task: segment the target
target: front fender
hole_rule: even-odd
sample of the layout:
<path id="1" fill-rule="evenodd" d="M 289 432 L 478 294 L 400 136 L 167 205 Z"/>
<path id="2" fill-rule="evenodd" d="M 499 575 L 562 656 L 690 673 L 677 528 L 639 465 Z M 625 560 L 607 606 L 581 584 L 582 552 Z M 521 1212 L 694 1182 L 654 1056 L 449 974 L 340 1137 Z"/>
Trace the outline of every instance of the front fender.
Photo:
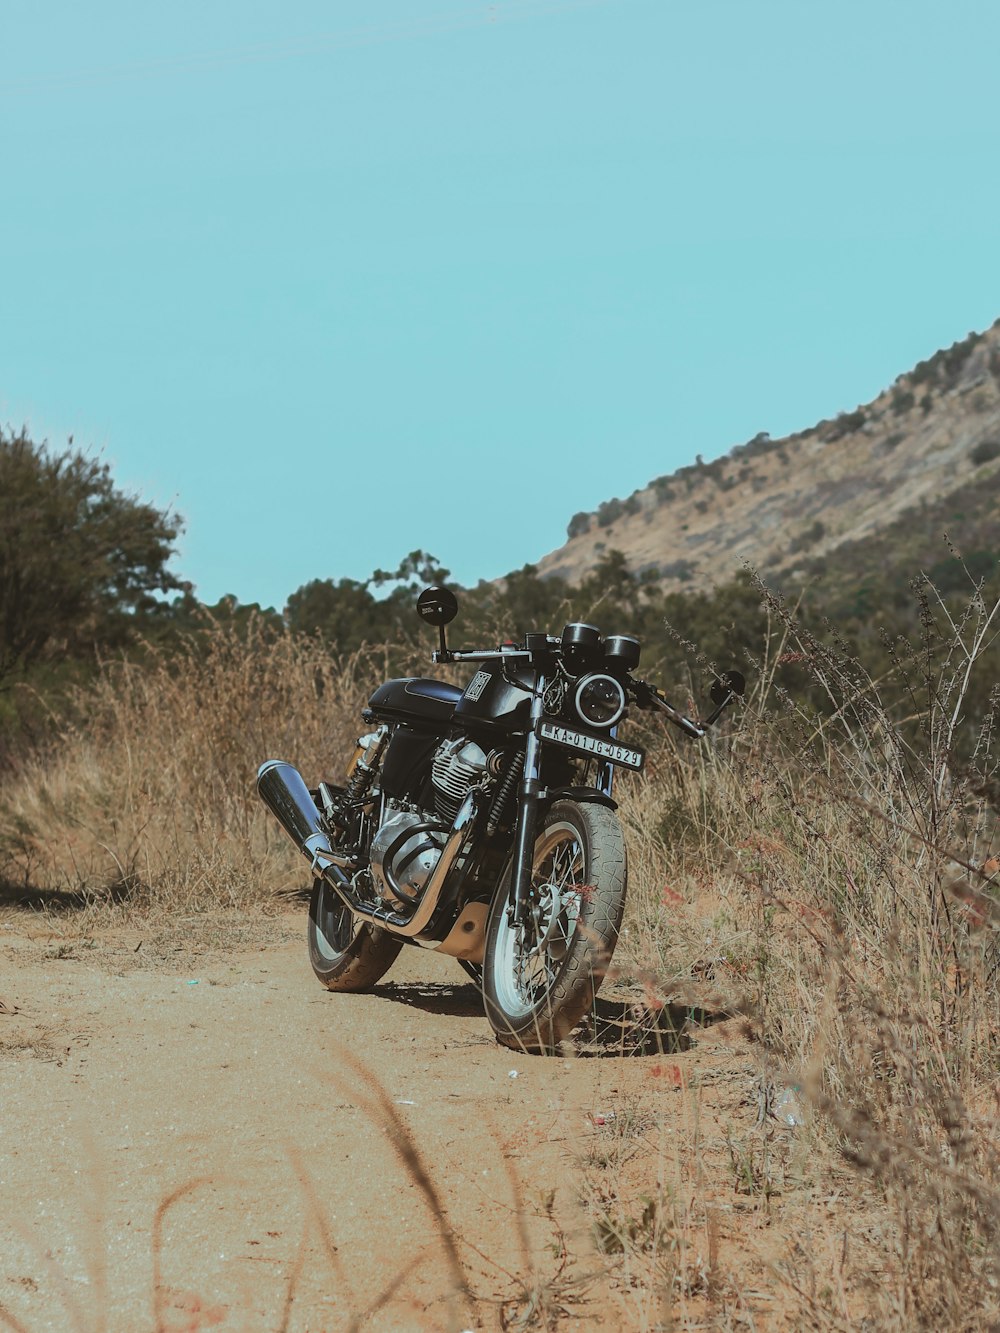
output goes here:
<path id="1" fill-rule="evenodd" d="M 618 810 L 618 804 L 614 799 L 591 787 L 585 786 L 565 786 L 548 788 L 539 800 L 540 811 L 544 811 L 557 801 L 563 799 L 573 800 L 579 803 L 590 803 L 602 805 L 612 810 Z"/>

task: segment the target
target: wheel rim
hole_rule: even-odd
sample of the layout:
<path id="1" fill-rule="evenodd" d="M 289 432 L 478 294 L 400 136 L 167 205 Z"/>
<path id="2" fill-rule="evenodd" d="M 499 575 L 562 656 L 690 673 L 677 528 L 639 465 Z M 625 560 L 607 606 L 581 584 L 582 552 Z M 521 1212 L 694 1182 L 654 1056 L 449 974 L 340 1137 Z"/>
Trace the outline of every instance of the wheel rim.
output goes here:
<path id="1" fill-rule="evenodd" d="M 337 960 L 350 946 L 363 923 L 355 917 L 334 891 L 324 883 L 320 892 L 315 915 L 314 941 L 317 953 L 325 960 L 332 962 Z"/>
<path id="2" fill-rule="evenodd" d="M 537 906 L 537 917 L 526 926 L 512 926 L 505 906 L 498 907 L 501 914 L 495 949 L 495 987 L 497 1000 L 506 1014 L 515 1022 L 543 1009 L 569 955 L 577 932 L 585 888 L 586 858 L 578 830 L 570 823 L 558 823 L 546 829 L 535 847 L 531 882 L 533 899 Z"/>

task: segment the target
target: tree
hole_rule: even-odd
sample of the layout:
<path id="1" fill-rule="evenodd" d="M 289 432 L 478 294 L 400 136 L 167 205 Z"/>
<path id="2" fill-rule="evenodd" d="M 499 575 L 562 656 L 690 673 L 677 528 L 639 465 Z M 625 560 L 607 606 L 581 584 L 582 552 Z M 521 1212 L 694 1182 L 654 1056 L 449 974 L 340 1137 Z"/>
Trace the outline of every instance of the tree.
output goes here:
<path id="1" fill-rule="evenodd" d="M 414 591 L 424 586 L 444 583 L 449 579 L 450 571 L 442 567 L 435 556 L 419 549 L 408 554 L 401 562 L 397 570 L 390 572 L 376 569 L 367 583 L 380 587 L 388 583 L 403 585 L 405 589 Z"/>
<path id="2" fill-rule="evenodd" d="M 343 651 L 349 651 L 365 643 L 379 642 L 389 637 L 390 627 L 384 603 L 378 602 L 369 591 L 367 584 L 349 579 L 333 580 L 311 580 L 289 596 L 284 613 L 287 624 L 293 631 L 317 635 L 329 644 Z"/>
<path id="3" fill-rule="evenodd" d="M 457 631 L 465 642 L 492 642 L 498 637 L 519 639 L 529 630 L 556 633 L 568 618 L 566 596 L 568 585 L 558 576 L 540 577 L 536 566 L 527 563 L 522 569 L 508 573 L 501 582 L 491 584 L 484 582 L 460 597 L 460 618 Z"/>
<path id="4" fill-rule="evenodd" d="M 377 570 L 364 582 L 349 579 L 316 579 L 300 587 L 289 596 L 284 611 L 285 622 L 294 631 L 317 635 L 342 651 L 348 651 L 364 643 L 382 643 L 400 636 L 415 638 L 420 623 L 414 611 L 415 596 L 422 586 L 447 582 L 450 571 L 442 567 L 435 556 L 417 549 L 406 556 L 395 571 Z M 387 594 L 377 599 L 371 591 L 371 587 L 382 588 L 390 584 L 397 585 Z"/>
<path id="5" fill-rule="evenodd" d="M 635 622 L 638 613 L 639 581 L 629 568 L 627 557 L 619 549 L 612 549 L 602 554 L 579 586 L 579 593 L 590 609 L 589 614 L 600 614 L 606 617 L 622 616 Z M 634 630 L 624 630 L 616 624 L 612 632 L 634 632 Z"/>
<path id="6" fill-rule="evenodd" d="M 182 521 L 115 488 L 108 465 L 71 447 L 59 455 L 32 441 L 26 433 L 6 433 L 0 427 L 0 679 L 55 654 L 77 656 L 100 647 L 116 647 L 130 640 L 145 615 L 158 605 L 154 594 L 187 589 L 188 585 L 167 568 Z"/>

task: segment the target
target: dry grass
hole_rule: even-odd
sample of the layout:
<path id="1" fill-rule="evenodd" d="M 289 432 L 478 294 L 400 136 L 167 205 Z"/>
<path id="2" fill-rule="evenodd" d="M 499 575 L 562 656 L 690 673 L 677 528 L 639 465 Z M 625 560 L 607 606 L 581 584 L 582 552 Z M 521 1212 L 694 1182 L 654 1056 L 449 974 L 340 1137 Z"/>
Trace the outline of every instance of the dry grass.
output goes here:
<path id="1" fill-rule="evenodd" d="M 996 788 L 995 717 L 966 737 L 963 705 L 970 675 L 996 656 L 997 611 L 973 597 L 964 619 L 951 621 L 922 589 L 923 636 L 917 647 L 887 644 L 887 675 L 875 682 L 845 651 L 807 636 L 777 599 L 770 599 L 775 631 L 757 666 L 755 690 L 738 722 L 699 748 L 651 737 L 648 773 L 619 785 L 631 865 L 630 904 L 616 964 L 619 979 L 654 1018 L 664 1004 L 741 1015 L 761 1105 L 759 1124 L 702 1140 L 696 1086 L 679 1089 L 688 1109 L 682 1134 L 666 1148 L 662 1120 L 642 1107 L 616 1118 L 601 1152 L 580 1166 L 597 1252 L 620 1297 L 622 1326 L 641 1328 L 753 1326 L 745 1291 L 720 1260 L 720 1211 L 704 1185 L 706 1170 L 729 1177 L 732 1207 L 749 1204 L 771 1229 L 771 1277 L 792 1305 L 796 1326 L 979 1329 L 1000 1322 L 1000 1159 L 998 1053 L 1000 978 L 997 817 L 987 798 Z M 89 914 L 197 913 L 235 907 L 267 911 L 277 890 L 301 880 L 297 856 L 253 795 L 255 769 L 264 756 L 289 756 L 308 774 L 335 774 L 360 726 L 357 715 L 372 684 L 385 676 L 384 657 L 371 653 L 334 662 L 316 646 L 290 637 L 242 639 L 221 631 L 179 659 L 109 667 L 86 701 L 88 724 L 66 733 L 47 754 L 28 759 L 6 783 L 0 804 L 0 868 L 13 896 L 75 895 Z M 818 1197 L 834 1183 L 856 1206 L 842 1234 L 805 1232 L 794 1200 Z M 826 693 L 826 708 L 808 708 L 774 686 L 779 660 Z M 798 1085 L 806 1123 L 787 1133 L 769 1114 L 781 1089 Z M 538 1321 L 556 1321 L 549 1300 L 538 1305 Z"/>
<path id="2" fill-rule="evenodd" d="M 997 610 L 974 597 L 960 622 L 946 616 L 930 589 L 918 588 L 924 630 L 918 647 L 889 644 L 889 675 L 876 683 L 839 646 L 825 647 L 803 632 L 776 598 L 770 600 L 779 632 L 758 668 L 756 691 L 737 729 L 698 751 L 666 752 L 623 802 L 632 859 L 630 929 L 617 965 L 643 984 L 651 1004 L 671 999 L 747 1012 L 766 1090 L 797 1083 L 815 1115 L 801 1133 L 820 1162 L 854 1168 L 853 1185 L 868 1207 L 879 1262 L 867 1296 L 844 1296 L 842 1273 L 818 1277 L 813 1246 L 790 1246 L 781 1275 L 817 1326 L 841 1327 L 861 1316 L 880 1328 L 992 1328 L 1000 1315 L 1000 1165 L 998 820 L 988 799 L 996 780 L 995 717 L 987 718 L 972 738 L 959 737 L 969 676 L 996 659 Z M 776 658 L 794 662 L 827 693 L 829 708 L 816 713 L 773 689 Z M 770 1191 L 766 1146 L 758 1140 L 730 1147 L 737 1187 Z"/>
<path id="3" fill-rule="evenodd" d="M 111 903 L 139 916 L 154 908 L 186 913 L 273 904 L 275 892 L 301 881 L 299 857 L 255 796 L 257 766 L 267 757 L 291 757 L 306 773 L 336 777 L 363 725 L 358 717 L 374 679 L 385 674 L 385 654 L 365 652 L 338 660 L 311 641 L 264 633 L 252 626 L 248 636 L 220 630 L 176 656 L 153 656 L 143 663 L 109 664 L 94 687 L 77 700 L 77 714 L 87 720 L 65 731 L 46 753 L 28 758 L 5 782 L 0 800 L 0 878 L 10 896 L 91 908 L 92 914 Z"/>

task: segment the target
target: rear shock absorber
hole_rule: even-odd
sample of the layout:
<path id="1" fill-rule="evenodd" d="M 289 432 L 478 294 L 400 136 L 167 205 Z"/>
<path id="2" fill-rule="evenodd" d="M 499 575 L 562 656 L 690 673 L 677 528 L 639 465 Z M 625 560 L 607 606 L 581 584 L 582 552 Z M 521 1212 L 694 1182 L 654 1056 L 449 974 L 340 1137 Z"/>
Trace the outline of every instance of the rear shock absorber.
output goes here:
<path id="1" fill-rule="evenodd" d="M 375 776 L 389 733 L 389 727 L 383 724 L 366 739 L 368 743 L 359 757 L 345 789 L 344 799 L 347 804 L 361 801 L 367 795 Z"/>
<path id="2" fill-rule="evenodd" d="M 518 782 L 524 763 L 524 752 L 518 752 L 510 762 L 498 788 L 490 807 L 486 828 L 487 837 L 495 834 L 504 815 L 506 808 Z"/>

